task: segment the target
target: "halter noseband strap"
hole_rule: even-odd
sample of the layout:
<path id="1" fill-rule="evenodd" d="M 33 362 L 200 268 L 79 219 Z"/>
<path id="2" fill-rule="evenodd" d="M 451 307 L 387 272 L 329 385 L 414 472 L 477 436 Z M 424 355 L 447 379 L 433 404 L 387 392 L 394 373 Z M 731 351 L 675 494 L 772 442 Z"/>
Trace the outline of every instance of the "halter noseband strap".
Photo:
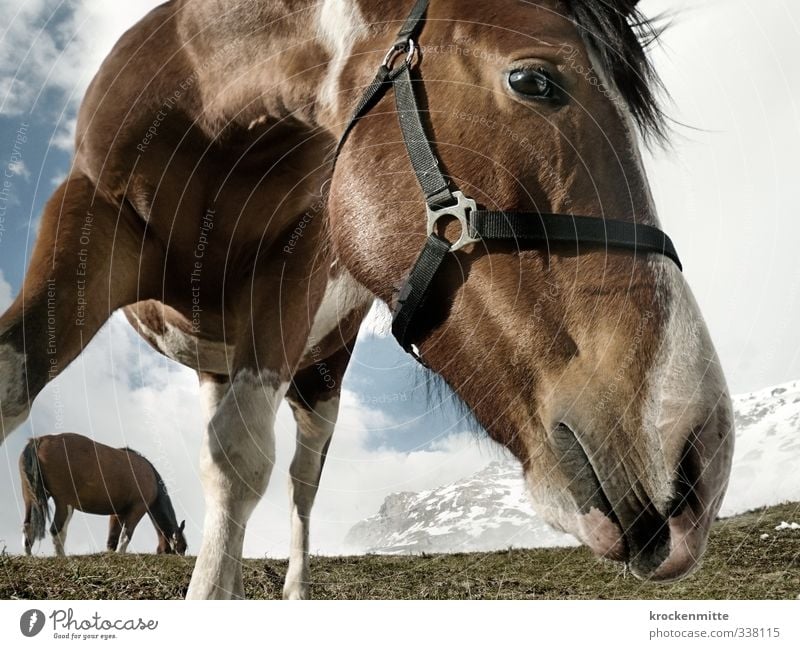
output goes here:
<path id="1" fill-rule="evenodd" d="M 669 258 L 682 270 L 681 264 L 673 243 L 665 233 L 652 226 L 624 221 L 567 214 L 554 214 L 531 211 L 495 211 L 478 209 L 476 203 L 459 191 L 453 190 L 441 171 L 426 134 L 414 89 L 411 71 L 418 59 L 416 39 L 422 27 L 429 0 L 417 0 L 371 84 L 365 90 L 339 141 L 334 158 L 334 164 L 346 139 L 358 121 L 372 109 L 390 88 L 394 87 L 397 112 L 407 152 L 427 205 L 427 240 L 397 297 L 393 313 L 392 332 L 402 347 L 419 359 L 413 344 L 414 322 L 446 256 L 467 245 L 483 241 L 513 241 L 520 247 L 549 249 L 550 244 L 571 243 L 580 251 L 580 245 L 605 247 L 659 253 Z M 435 234 L 436 222 L 445 217 L 458 219 L 462 229 L 460 237 L 454 244 Z M 395 68 L 394 61 L 403 55 L 406 59 Z"/>

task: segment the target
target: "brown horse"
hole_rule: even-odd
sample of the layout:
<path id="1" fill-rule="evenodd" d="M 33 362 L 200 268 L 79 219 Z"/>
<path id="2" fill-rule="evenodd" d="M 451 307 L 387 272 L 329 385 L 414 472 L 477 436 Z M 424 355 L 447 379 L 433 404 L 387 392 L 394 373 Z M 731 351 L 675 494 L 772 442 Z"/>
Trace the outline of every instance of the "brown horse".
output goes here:
<path id="1" fill-rule="evenodd" d="M 50 530 L 57 555 L 63 556 L 68 526 L 74 510 L 110 516 L 107 550 L 125 553 L 139 521 L 148 514 L 158 534 L 157 554 L 185 553 L 187 547 L 184 532 L 185 521 L 178 524 L 165 484 L 153 465 L 139 453 L 129 448 L 115 449 L 78 434 L 66 433 L 32 438 L 24 448 L 19 461 L 25 510 L 23 530 L 25 551 L 30 554 L 34 541 L 44 538 L 46 519 L 50 517 L 48 499 L 53 498 L 55 509 Z"/>
<path id="2" fill-rule="evenodd" d="M 333 150 L 361 96 L 414 4 L 413 0 L 172 0 L 155 9 L 122 37 L 97 73 L 80 109 L 73 168 L 46 206 L 22 292 L 0 320 L 0 425 L 5 436 L 27 418 L 33 397 L 77 356 L 115 309 L 124 308 L 129 320 L 156 349 L 198 371 L 208 419 L 200 466 L 206 501 L 204 537 L 189 589 L 189 598 L 242 597 L 241 551 L 247 522 L 268 483 L 274 459 L 274 413 L 286 397 L 297 419 L 297 447 L 291 467 L 292 537 L 285 597 L 308 595 L 308 521 L 337 414 L 339 390 L 357 328 L 375 297 L 391 305 L 427 238 L 426 208 L 403 141 L 391 92 L 387 92 L 350 133 L 333 170 Z M 626 562 L 637 577 L 667 581 L 695 570 L 727 485 L 733 446 L 731 406 L 725 380 L 701 314 L 678 267 L 663 255 L 595 246 L 554 245 L 522 250 L 513 242 L 474 242 L 447 256 L 414 329 L 415 345 L 429 368 L 449 383 L 492 437 L 519 457 L 536 506 L 548 521 L 578 537 L 599 555 Z M 425 127 L 448 179 L 487 209 L 572 213 L 655 226 L 659 224 L 639 155 L 638 135 L 663 136 L 664 121 L 654 96 L 659 84 L 643 49 L 654 33 L 631 0 L 431 0 L 411 58 Z M 438 234 L 456 241 L 460 224 L 452 219 Z"/>

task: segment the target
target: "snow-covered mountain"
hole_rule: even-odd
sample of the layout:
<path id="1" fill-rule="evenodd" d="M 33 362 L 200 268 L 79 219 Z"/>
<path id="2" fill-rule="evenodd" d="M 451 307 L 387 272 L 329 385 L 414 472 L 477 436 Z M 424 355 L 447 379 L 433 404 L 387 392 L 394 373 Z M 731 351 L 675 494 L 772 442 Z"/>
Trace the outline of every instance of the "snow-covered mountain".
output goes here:
<path id="1" fill-rule="evenodd" d="M 728 492 L 721 511 L 721 516 L 729 516 L 758 507 L 772 505 L 788 501 L 800 501 L 800 381 L 795 381 L 733 398 L 737 433 L 733 467 Z"/>
<path id="2" fill-rule="evenodd" d="M 378 513 L 356 524 L 349 532 L 345 542 L 355 551 L 390 553 L 484 551 L 517 547 L 548 547 L 577 544 L 572 537 L 553 530 L 537 516 L 528 499 L 519 464 L 513 461 L 493 462 L 477 473 L 467 478 L 429 491 L 393 493 L 386 498 Z M 788 501 L 800 501 L 800 380 L 734 398 L 737 438 L 729 490 L 721 512 L 724 517 L 757 507 Z"/>
<path id="3" fill-rule="evenodd" d="M 571 537 L 552 529 L 537 516 L 524 489 L 520 463 L 495 461 L 469 478 L 428 491 L 395 493 L 388 496 L 376 515 L 359 522 L 348 533 L 345 543 L 354 549 L 368 552 L 399 553 L 481 551 L 511 547 L 543 547 L 575 544 Z"/>

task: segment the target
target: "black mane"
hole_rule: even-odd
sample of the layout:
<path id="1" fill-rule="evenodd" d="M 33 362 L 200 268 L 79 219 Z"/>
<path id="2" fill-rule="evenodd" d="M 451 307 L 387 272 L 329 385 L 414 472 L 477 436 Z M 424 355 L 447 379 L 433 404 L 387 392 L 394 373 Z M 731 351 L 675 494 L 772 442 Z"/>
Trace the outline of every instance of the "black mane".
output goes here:
<path id="1" fill-rule="evenodd" d="M 647 51 L 663 32 L 663 27 L 658 26 L 636 9 L 634 0 L 567 0 L 573 18 L 586 45 L 596 52 L 613 88 L 631 112 L 644 138 L 663 143 L 667 138 L 666 119 L 656 95 L 664 91 L 663 85 L 648 56 Z"/>
<path id="2" fill-rule="evenodd" d="M 148 511 L 153 521 L 162 532 L 168 537 L 176 531 L 178 527 L 176 516 L 164 480 L 150 460 L 141 453 L 128 447 L 125 447 L 120 450 L 135 454 L 145 460 L 150 466 L 153 472 L 157 482 L 157 497 Z"/>

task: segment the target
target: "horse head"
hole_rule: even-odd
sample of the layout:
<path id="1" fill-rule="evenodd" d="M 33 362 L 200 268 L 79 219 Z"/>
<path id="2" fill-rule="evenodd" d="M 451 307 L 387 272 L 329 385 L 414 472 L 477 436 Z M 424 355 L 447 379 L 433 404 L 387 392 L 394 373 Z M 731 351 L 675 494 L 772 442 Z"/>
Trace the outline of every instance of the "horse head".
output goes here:
<path id="1" fill-rule="evenodd" d="M 159 543 L 157 549 L 157 554 L 172 554 L 185 555 L 187 548 L 187 543 L 184 535 L 185 523 L 185 519 L 168 535 L 163 532 L 159 532 Z"/>
<path id="2" fill-rule="evenodd" d="M 411 332 L 422 359 L 461 396 L 491 437 L 519 458 L 536 508 L 549 523 L 576 536 L 599 556 L 626 562 L 637 577 L 668 580 L 688 575 L 697 565 L 726 488 L 732 455 L 732 408 L 724 376 L 699 309 L 678 266 L 664 256 L 603 247 L 556 244 L 531 250 L 511 243 L 477 241 L 449 255 Z M 502 4 L 438 0 L 430 4 L 412 63 L 422 117 L 439 163 L 450 179 L 486 209 L 581 214 L 658 226 L 657 217 L 640 157 L 637 130 L 656 139 L 663 134 L 663 117 L 653 96 L 659 84 L 644 51 L 648 28 L 632 2 L 551 1 Z M 336 253 L 354 278 L 391 306 L 425 242 L 425 204 L 404 145 L 393 100 L 387 95 L 355 125 L 339 155 L 330 190 L 330 226 Z M 374 73 L 375 53 L 391 47 L 398 21 L 386 32 L 365 30 L 339 75 L 339 89 L 361 87 Z M 376 5 L 364 11 L 364 24 L 403 20 L 403 9 Z M 346 124 L 354 99 L 343 91 L 335 123 Z M 459 222 L 440 223 L 440 235 L 452 242 L 462 234 Z M 639 21 L 643 35 L 630 26 Z"/>

